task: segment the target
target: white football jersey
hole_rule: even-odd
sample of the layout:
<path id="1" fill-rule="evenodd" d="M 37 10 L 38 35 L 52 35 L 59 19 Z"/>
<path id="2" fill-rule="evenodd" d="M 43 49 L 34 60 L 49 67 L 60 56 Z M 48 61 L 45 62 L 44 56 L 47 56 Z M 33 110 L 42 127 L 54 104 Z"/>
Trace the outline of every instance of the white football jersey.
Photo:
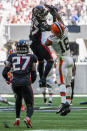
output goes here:
<path id="1" fill-rule="evenodd" d="M 53 35 L 49 36 L 48 39 L 49 40 L 52 42 L 52 46 L 58 56 L 70 56 L 70 49 L 69 44 L 68 37 L 64 34 L 62 38 L 57 37 Z"/>

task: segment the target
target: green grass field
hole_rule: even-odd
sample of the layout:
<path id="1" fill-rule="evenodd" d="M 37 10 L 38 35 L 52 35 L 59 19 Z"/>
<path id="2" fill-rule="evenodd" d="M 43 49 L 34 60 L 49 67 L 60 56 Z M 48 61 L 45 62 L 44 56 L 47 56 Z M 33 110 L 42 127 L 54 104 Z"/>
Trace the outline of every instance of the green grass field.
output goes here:
<path id="1" fill-rule="evenodd" d="M 0 112 L 0 131 L 26 131 L 30 130 L 35 131 L 62 131 L 60 130 L 65 131 L 71 131 L 76 130 L 80 131 L 87 130 L 87 110 L 72 110 L 67 116 L 63 117 L 58 114 L 56 114 L 56 111 L 35 111 L 32 117 L 32 120 L 31 120 L 33 128 L 31 129 L 26 128 L 26 126 L 23 122 L 23 120 L 26 114 L 26 112 L 24 111 L 21 112 L 21 122 L 19 127 L 14 127 L 13 123 L 15 119 L 15 111 L 4 112 Z M 83 101 L 87 101 L 87 98 L 85 97 L 75 97 L 73 100 L 73 106 L 78 106 L 82 107 L 87 106 L 87 105 L 80 105 L 80 102 Z M 38 106 L 46 106 L 48 105 L 44 105 L 43 100 L 43 98 L 39 98 L 35 97 L 35 102 L 34 102 L 35 104 L 33 105 Z M 55 98 L 54 96 L 53 101 L 53 105 L 51 106 L 58 106 L 60 103 L 60 98 Z M 11 127 L 9 128 L 5 128 L 4 126 L 4 122 L 5 122 Z M 6 106 L 4 105 L 8 106 L 6 104 L 0 103 L 0 106 Z M 12 97 L 7 100 L 13 101 Z"/>

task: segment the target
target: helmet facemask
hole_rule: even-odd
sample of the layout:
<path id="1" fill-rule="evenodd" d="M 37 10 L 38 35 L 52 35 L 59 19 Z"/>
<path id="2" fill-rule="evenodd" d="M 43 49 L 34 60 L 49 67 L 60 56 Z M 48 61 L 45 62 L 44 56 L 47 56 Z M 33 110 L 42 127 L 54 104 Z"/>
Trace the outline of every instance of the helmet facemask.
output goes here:
<path id="1" fill-rule="evenodd" d="M 46 15 L 47 17 L 48 11 L 42 6 L 37 6 L 33 9 L 32 14 L 33 12 L 33 17 L 35 17 L 39 20 L 43 21 L 46 20 Z"/>
<path id="2" fill-rule="evenodd" d="M 29 51 L 28 45 L 25 41 L 21 40 L 20 41 L 16 43 L 16 49 L 17 53 L 22 54 L 27 54 Z"/>

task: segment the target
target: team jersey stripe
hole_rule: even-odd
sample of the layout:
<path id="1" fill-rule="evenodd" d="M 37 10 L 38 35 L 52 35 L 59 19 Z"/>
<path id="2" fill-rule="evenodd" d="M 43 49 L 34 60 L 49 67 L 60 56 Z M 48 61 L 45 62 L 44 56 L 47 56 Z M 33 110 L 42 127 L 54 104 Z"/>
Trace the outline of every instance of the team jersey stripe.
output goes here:
<path id="1" fill-rule="evenodd" d="M 63 84 L 64 82 L 63 83 L 63 78 L 62 67 L 63 61 L 61 56 L 59 59 L 59 73 L 60 83 Z"/>
<path id="2" fill-rule="evenodd" d="M 55 22 L 55 23 L 60 31 L 60 35 L 64 34 L 63 33 L 62 29 L 59 23 L 57 22 Z"/>
<path id="3" fill-rule="evenodd" d="M 47 51 L 49 53 L 51 57 L 51 59 L 53 59 L 52 54 L 49 48 L 41 43 L 40 43 Z"/>

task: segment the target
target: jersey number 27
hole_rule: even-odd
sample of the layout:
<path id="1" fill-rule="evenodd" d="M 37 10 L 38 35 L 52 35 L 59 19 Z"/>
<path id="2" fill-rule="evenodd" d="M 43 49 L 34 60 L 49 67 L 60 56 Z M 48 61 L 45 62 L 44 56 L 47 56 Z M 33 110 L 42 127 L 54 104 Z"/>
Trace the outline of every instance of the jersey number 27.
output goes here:
<path id="1" fill-rule="evenodd" d="M 22 56 L 22 57 L 20 56 L 20 57 L 13 57 L 13 59 L 12 60 L 15 62 L 13 63 L 13 69 L 14 71 L 18 71 L 18 70 L 25 70 L 29 63 L 30 60 L 30 57 L 28 56 L 25 57 L 25 56 Z M 22 65 L 21 63 L 23 63 Z M 22 61 L 23 61 L 23 62 Z"/>

